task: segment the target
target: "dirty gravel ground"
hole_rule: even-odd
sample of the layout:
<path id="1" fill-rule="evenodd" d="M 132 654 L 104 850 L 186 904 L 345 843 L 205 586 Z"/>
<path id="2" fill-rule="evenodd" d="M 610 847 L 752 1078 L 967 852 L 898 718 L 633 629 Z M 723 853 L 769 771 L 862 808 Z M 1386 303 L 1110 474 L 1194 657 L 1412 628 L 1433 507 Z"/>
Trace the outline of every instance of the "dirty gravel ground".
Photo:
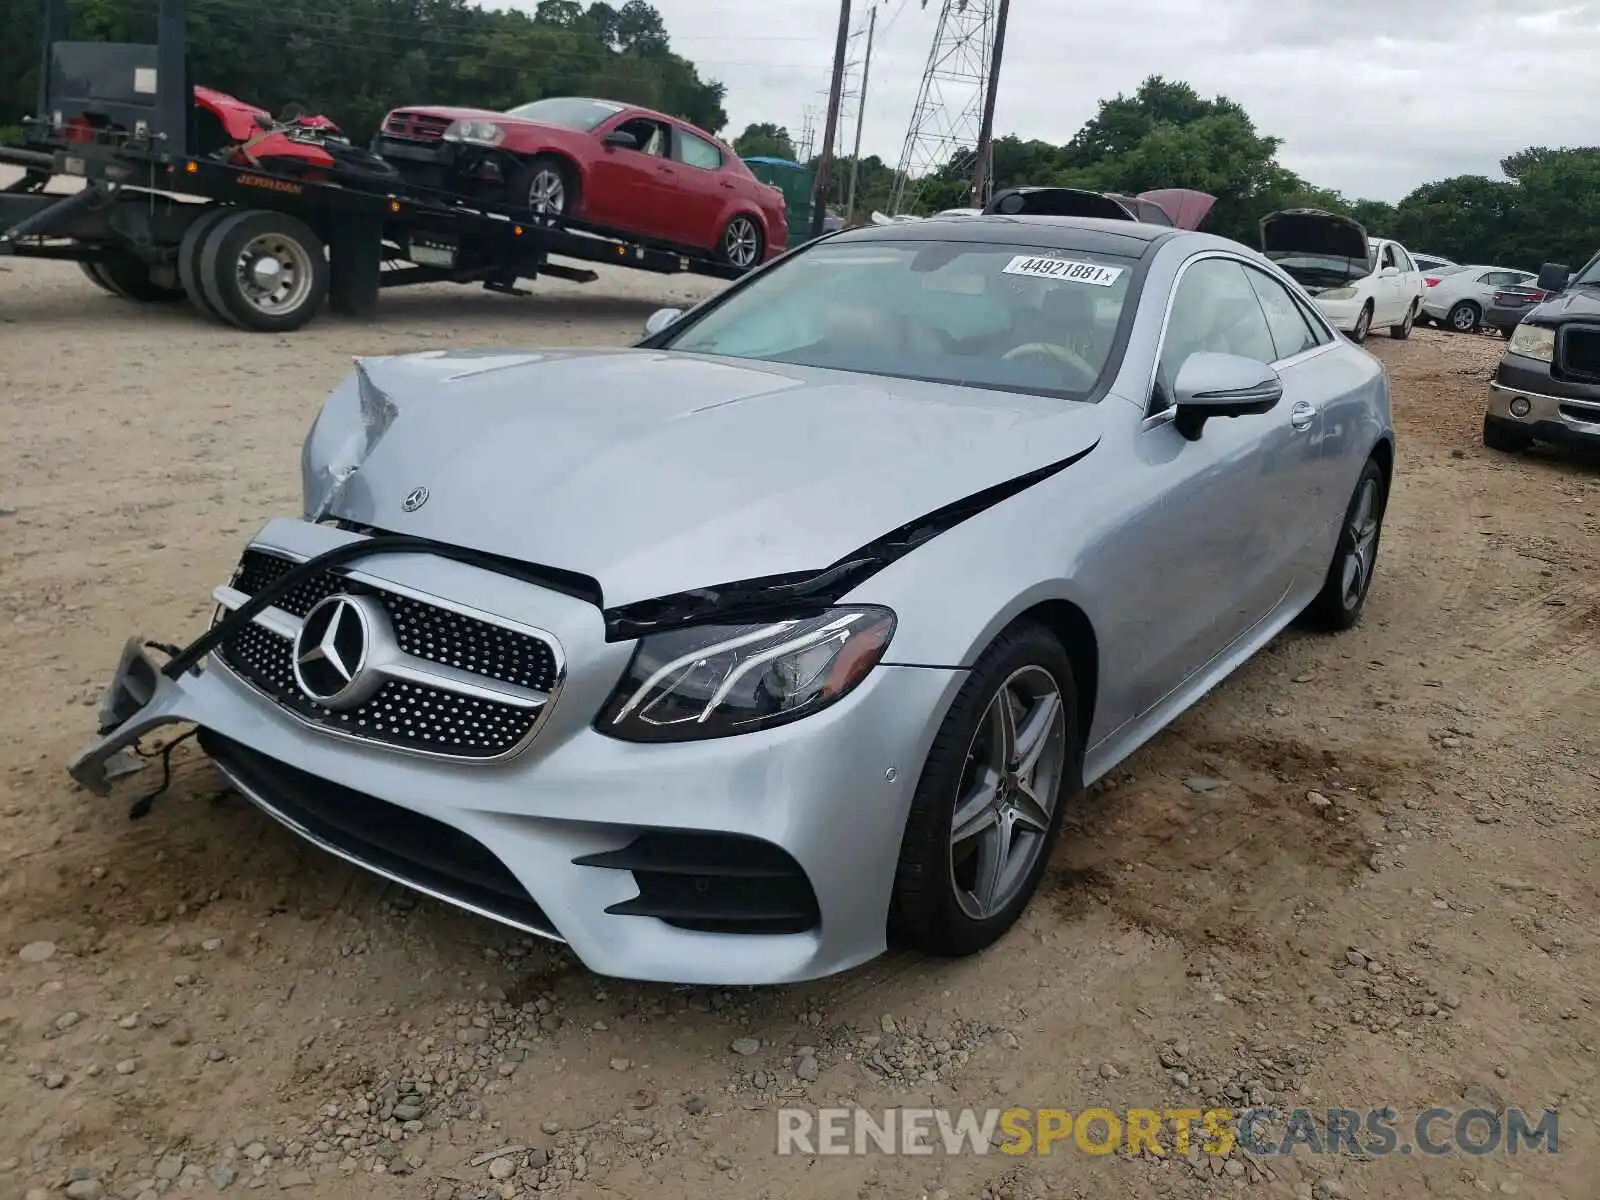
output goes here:
<path id="1" fill-rule="evenodd" d="M 1592 464 L 1487 454 L 1477 439 L 1484 381 L 1500 343 L 1421 330 L 1409 343 L 1370 342 L 1393 371 L 1402 463 L 1364 624 L 1341 638 L 1288 634 L 1077 806 L 1039 898 L 1017 931 L 988 955 L 950 965 L 896 953 L 845 977 L 796 988 L 744 991 L 632 985 L 589 976 L 563 951 L 416 898 L 304 845 L 223 789 L 203 756 L 180 749 L 171 790 L 147 820 L 129 823 L 127 805 L 160 779 L 153 765 L 104 803 L 74 789 L 62 764 L 92 732 L 93 702 L 130 631 L 182 641 L 199 632 L 244 540 L 268 514 L 296 511 L 299 439 L 352 356 L 459 344 L 621 344 L 657 305 L 704 292 L 704 285 L 621 274 L 584 289 L 551 282 L 525 301 L 448 288 L 389 294 L 371 327 L 326 318 L 295 337 L 250 336 L 203 323 L 185 308 L 137 307 L 99 293 L 68 265 L 0 264 L 0 847 L 0 1191 L 138 1197 L 266 1190 L 315 1197 L 1009 1197 L 1594 1195 L 1599 887 L 1596 744 L 1600 721 L 1600 477 Z M 1559 1154 L 1216 1161 L 1081 1154 L 778 1158 L 774 1109 L 785 1104 L 1205 1107 L 1242 1100 L 1282 1106 L 1560 1108 Z"/>

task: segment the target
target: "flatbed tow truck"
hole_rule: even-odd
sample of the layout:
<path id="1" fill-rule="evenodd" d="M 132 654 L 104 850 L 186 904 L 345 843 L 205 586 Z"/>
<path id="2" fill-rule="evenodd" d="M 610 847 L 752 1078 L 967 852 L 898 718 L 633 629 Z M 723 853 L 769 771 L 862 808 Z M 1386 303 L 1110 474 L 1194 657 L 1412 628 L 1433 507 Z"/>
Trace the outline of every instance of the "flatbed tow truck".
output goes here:
<path id="1" fill-rule="evenodd" d="M 0 255 L 75 261 L 96 284 L 131 301 L 189 301 L 202 312 L 249 331 L 284 332 L 302 327 L 324 307 L 352 318 L 371 319 L 382 289 L 431 282 L 476 283 L 492 291 L 526 296 L 521 284 L 543 275 L 581 283 L 598 278 L 588 264 L 608 264 L 659 273 L 736 278 L 738 269 L 571 220 L 545 221 L 402 182 L 392 171 L 307 170 L 292 157 L 298 147 L 319 163 L 332 163 L 321 126 L 266 123 L 248 140 L 209 149 L 196 132 L 195 93 L 187 71 L 184 0 L 161 0 L 155 45 L 67 41 L 65 0 L 47 0 L 39 116 L 26 123 L 26 145 L 0 148 L 0 164 L 22 169 L 22 178 L 0 189 Z M 259 153 L 270 137 L 290 158 Z M 80 184 L 75 192 L 50 189 L 63 178 Z"/>

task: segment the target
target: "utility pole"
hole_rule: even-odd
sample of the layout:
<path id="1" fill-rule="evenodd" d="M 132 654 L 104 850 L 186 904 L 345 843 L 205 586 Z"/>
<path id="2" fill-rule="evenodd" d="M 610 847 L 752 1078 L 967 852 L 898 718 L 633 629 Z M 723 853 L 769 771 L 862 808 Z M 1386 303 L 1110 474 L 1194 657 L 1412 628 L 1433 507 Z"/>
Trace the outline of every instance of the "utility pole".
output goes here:
<path id="1" fill-rule="evenodd" d="M 810 235 L 814 238 L 821 235 L 826 212 L 829 170 L 837 134 L 839 111 L 841 104 L 844 71 L 848 48 L 851 0 L 841 0 L 839 22 L 823 141 L 814 193 Z"/>
<path id="2" fill-rule="evenodd" d="M 1010 0 L 999 0 L 989 76 L 977 147 L 977 158 L 973 188 L 973 203 L 980 208 L 986 206 L 992 171 L 992 144 L 993 124 Z"/>
<path id="3" fill-rule="evenodd" d="M 853 223 L 855 198 L 858 178 L 865 106 L 869 79 L 877 9 L 875 5 L 869 12 L 869 24 L 858 108 L 849 182 L 845 210 L 845 219 L 847 224 Z"/>

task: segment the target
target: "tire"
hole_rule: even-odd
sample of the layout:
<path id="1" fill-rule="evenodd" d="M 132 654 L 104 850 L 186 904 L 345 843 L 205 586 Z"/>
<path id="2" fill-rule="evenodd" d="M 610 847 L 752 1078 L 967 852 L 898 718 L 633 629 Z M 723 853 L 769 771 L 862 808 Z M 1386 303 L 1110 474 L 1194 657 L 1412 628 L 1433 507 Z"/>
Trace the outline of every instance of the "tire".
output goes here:
<path id="1" fill-rule="evenodd" d="M 1445 322 L 1448 328 L 1460 333 L 1472 333 L 1477 331 L 1481 323 L 1482 313 L 1478 305 L 1470 301 L 1461 301 L 1454 305 L 1446 315 Z"/>
<path id="2" fill-rule="evenodd" d="M 1514 333 L 1514 328 L 1510 327 L 1500 327 L 1498 331 L 1501 337 L 1505 340 L 1509 341 Z"/>
<path id="3" fill-rule="evenodd" d="M 978 660 L 936 734 L 912 800 L 892 891 L 889 926 L 893 939 L 929 954 L 955 958 L 981 951 L 1004 935 L 1022 914 L 1045 872 L 1066 803 L 1080 789 L 1081 751 L 1075 685 L 1070 661 L 1059 640 L 1040 624 L 1022 623 L 1002 633 Z M 1015 787 L 989 790 L 992 798 L 979 812 L 991 819 L 981 831 L 956 843 L 954 826 L 960 799 L 977 795 L 975 768 L 980 768 L 995 748 L 992 740 L 999 727 L 995 714 L 1002 693 L 1034 697 L 1031 713 L 1044 723 L 1033 775 L 1039 793 L 1036 803 Z M 975 870 L 997 845 L 995 830 L 1005 828 L 1020 857 L 1011 859 L 987 905 L 978 902 Z M 1052 711 L 1038 703 L 1052 693 L 1058 702 Z M 1018 809 L 1026 809 L 1032 819 L 1017 820 Z"/>
<path id="4" fill-rule="evenodd" d="M 1409 338 L 1413 326 L 1417 319 L 1418 306 L 1415 302 L 1408 310 L 1407 314 L 1402 324 L 1389 327 L 1389 334 L 1392 340 L 1405 340 Z"/>
<path id="5" fill-rule="evenodd" d="M 1322 588 L 1307 609 L 1305 615 L 1312 626 L 1330 631 L 1342 631 L 1356 624 L 1364 607 L 1375 571 L 1387 499 L 1387 491 L 1382 471 L 1376 459 L 1369 458 L 1363 468 L 1342 521 L 1335 551 Z M 1356 559 L 1357 577 L 1352 581 L 1352 559 Z"/>
<path id="6" fill-rule="evenodd" d="M 1533 440 L 1526 432 L 1505 419 L 1486 414 L 1483 421 L 1482 436 L 1483 445 L 1488 449 L 1507 454 L 1517 454 L 1527 450 L 1531 447 Z"/>
<path id="7" fill-rule="evenodd" d="M 153 268 L 131 252 L 113 250 L 98 265 L 99 273 L 116 294 L 132 301 L 144 303 L 173 303 L 182 299 L 184 293 L 169 269 Z"/>
<path id="8" fill-rule="evenodd" d="M 85 277 L 97 287 L 111 295 L 126 299 L 111 283 L 105 276 L 98 262 L 79 261 L 78 265 Z"/>
<path id="9" fill-rule="evenodd" d="M 328 296 L 329 266 L 323 242 L 307 224 L 287 214 L 258 210 L 244 210 L 233 213 L 216 225 L 201 241 L 199 276 L 209 306 L 239 329 L 258 332 L 288 332 L 299 328 L 311 320 Z M 271 259 L 279 263 L 278 284 L 263 283 L 255 276 L 254 265 Z"/>
<path id="10" fill-rule="evenodd" d="M 760 265 L 765 256 L 766 238 L 759 222 L 748 214 L 739 214 L 731 220 L 719 239 L 716 252 L 719 260 L 742 271 L 748 271 Z"/>
<path id="11" fill-rule="evenodd" d="M 1359 315 L 1354 329 L 1349 336 L 1352 341 L 1357 344 L 1363 344 L 1366 340 L 1370 331 L 1373 314 L 1373 305 L 1369 303 L 1364 306 Z"/>
<path id="12" fill-rule="evenodd" d="M 219 207 L 203 214 L 189 225 L 182 238 L 177 258 L 179 280 L 191 304 L 203 315 L 215 320 L 226 321 L 225 317 L 212 307 L 206 294 L 201 274 L 201 258 L 205 243 L 211 232 L 223 221 L 236 214 L 238 210 L 228 207 Z"/>
<path id="13" fill-rule="evenodd" d="M 575 170 L 564 160 L 552 155 L 537 155 L 513 172 L 508 185 L 514 206 L 527 212 L 531 220 L 544 223 L 576 216 L 579 212 L 580 198 L 579 182 Z"/>

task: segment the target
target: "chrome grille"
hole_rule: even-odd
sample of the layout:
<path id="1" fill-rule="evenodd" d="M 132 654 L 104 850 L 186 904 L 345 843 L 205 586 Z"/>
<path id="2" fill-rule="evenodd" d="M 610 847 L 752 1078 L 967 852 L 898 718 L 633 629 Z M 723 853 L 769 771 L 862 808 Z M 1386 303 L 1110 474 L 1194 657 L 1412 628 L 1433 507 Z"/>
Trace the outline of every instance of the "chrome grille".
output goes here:
<path id="1" fill-rule="evenodd" d="M 295 619 L 303 619 L 319 602 L 335 594 L 376 598 L 387 614 L 394 644 L 414 668 L 405 679 L 386 678 L 372 695 L 353 708 L 334 710 L 306 695 L 294 677 L 292 640 L 259 619 L 225 640 L 217 651 L 226 665 L 247 682 L 305 722 L 330 732 L 410 751 L 455 758 L 485 760 L 512 754 L 531 737 L 559 680 L 560 669 L 554 648 L 541 638 L 392 591 L 334 569 L 314 575 L 275 600 L 273 607 Z M 280 556 L 252 548 L 246 551 L 232 580 L 231 593 L 240 600 L 254 595 L 298 564 Z M 442 671 L 430 674 L 428 664 L 437 664 Z"/>
<path id="2" fill-rule="evenodd" d="M 427 114 L 400 111 L 391 114 L 385 122 L 384 133 L 393 136 L 424 141 L 438 141 L 451 123 L 450 119 Z"/>

